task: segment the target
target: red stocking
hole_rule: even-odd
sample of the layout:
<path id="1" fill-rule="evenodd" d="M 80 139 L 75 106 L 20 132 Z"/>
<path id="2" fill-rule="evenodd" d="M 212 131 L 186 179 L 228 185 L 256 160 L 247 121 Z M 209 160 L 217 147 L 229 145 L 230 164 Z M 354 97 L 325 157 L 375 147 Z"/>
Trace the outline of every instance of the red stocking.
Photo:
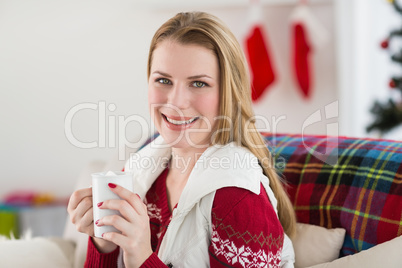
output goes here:
<path id="1" fill-rule="evenodd" d="M 252 100 L 255 101 L 260 98 L 262 94 L 267 88 L 275 79 L 275 75 L 272 67 L 268 51 L 268 46 L 263 37 L 262 28 L 260 25 L 255 25 L 251 30 L 250 34 L 246 39 L 246 45 L 248 56 L 249 65 L 251 70 L 252 76 Z"/>
<path id="2" fill-rule="evenodd" d="M 302 92 L 304 97 L 307 98 L 310 96 L 311 75 L 312 69 L 310 65 L 310 60 L 309 53 L 311 49 L 306 35 L 305 28 L 301 23 L 296 23 L 293 27 L 293 61 L 294 59 L 293 66 L 294 70 L 300 88 Z"/>
<path id="3" fill-rule="evenodd" d="M 292 43 L 292 62 L 295 78 L 299 87 L 303 97 L 307 99 L 311 97 L 312 89 L 314 80 L 313 73 L 313 64 L 311 60 L 313 55 L 312 52 L 324 46 L 329 41 L 329 33 L 317 19 L 310 9 L 307 4 L 299 4 L 294 10 L 291 15 Z"/>

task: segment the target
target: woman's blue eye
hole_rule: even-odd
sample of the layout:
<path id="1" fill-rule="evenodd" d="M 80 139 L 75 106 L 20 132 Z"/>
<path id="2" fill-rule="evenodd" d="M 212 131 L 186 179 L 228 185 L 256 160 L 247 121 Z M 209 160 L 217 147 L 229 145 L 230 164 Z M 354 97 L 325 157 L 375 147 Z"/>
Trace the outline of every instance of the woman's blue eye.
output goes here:
<path id="1" fill-rule="evenodd" d="M 205 87 L 206 85 L 206 83 L 199 81 L 195 81 L 194 83 L 193 81 L 193 86 L 199 88 Z"/>
<path id="2" fill-rule="evenodd" d="M 170 81 L 169 80 L 165 78 L 160 78 L 162 79 L 158 79 L 157 81 L 162 84 L 166 84 L 166 85 L 170 84 Z"/>

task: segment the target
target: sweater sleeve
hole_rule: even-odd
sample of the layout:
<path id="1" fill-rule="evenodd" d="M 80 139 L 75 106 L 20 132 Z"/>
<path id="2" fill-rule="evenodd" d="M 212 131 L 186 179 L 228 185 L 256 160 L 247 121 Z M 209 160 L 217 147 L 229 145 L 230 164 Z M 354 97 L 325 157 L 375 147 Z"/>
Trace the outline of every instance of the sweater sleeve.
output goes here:
<path id="1" fill-rule="evenodd" d="M 88 244 L 86 260 L 84 266 L 85 268 L 106 267 L 110 268 L 108 267 L 114 268 L 112 267 L 117 267 L 117 261 L 119 253 L 119 247 L 118 247 L 113 251 L 109 253 L 100 253 L 94 244 L 91 238 L 92 237 L 89 237 Z"/>
<path id="2" fill-rule="evenodd" d="M 159 258 L 156 253 L 152 253 L 149 258 L 139 267 L 141 268 L 165 268 L 169 267 L 165 265 Z"/>
<path id="3" fill-rule="evenodd" d="M 283 229 L 262 185 L 259 196 L 243 188 L 229 187 L 220 189 L 216 193 L 212 209 L 212 229 L 211 242 L 209 247 L 210 267 L 279 267 L 284 237 Z"/>
<path id="4" fill-rule="evenodd" d="M 94 244 L 91 238 L 89 236 L 87 256 L 86 261 L 84 265 L 85 268 L 111 267 L 117 267 L 117 261 L 119 254 L 119 246 L 113 252 L 107 253 L 100 253 Z M 154 252 L 139 268 L 168 268 L 158 257 Z"/>

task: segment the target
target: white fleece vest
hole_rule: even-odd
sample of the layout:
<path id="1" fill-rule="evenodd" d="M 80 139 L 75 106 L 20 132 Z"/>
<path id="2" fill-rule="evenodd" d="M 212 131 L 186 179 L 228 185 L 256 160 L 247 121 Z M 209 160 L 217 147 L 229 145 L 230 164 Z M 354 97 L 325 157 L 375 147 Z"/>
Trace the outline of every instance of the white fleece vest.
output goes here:
<path id="1" fill-rule="evenodd" d="M 238 187 L 246 189 L 258 195 L 260 191 L 261 182 L 277 214 L 277 201 L 270 187 L 268 178 L 264 175 L 256 157 L 246 149 L 232 143 L 224 146 L 212 146 L 205 151 L 198 160 L 191 173 L 180 197 L 177 208 L 173 210 L 171 221 L 163 239 L 157 256 L 166 264 L 170 264 L 174 267 L 209 267 L 209 259 L 208 248 L 210 244 L 211 232 L 211 210 L 216 190 L 225 187 Z M 157 177 L 162 173 L 171 157 L 171 148 L 164 143 L 163 138 L 159 137 L 138 152 L 131 155 L 125 167 L 125 172 L 133 172 L 134 190 L 143 199 Z M 289 268 L 294 266 L 294 253 L 292 244 L 289 238 L 285 235 L 282 256 L 281 267 Z M 117 266 L 124 267 L 121 249 Z"/>

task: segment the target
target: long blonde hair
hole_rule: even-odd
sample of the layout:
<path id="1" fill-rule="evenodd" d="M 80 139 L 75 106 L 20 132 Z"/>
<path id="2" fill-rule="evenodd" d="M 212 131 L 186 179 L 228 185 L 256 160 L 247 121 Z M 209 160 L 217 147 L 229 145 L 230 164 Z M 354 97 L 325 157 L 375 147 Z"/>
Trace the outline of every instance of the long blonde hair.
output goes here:
<path id="1" fill-rule="evenodd" d="M 148 60 L 148 79 L 150 74 L 154 50 L 162 41 L 168 39 L 183 44 L 194 44 L 202 46 L 213 51 L 218 58 L 220 73 L 220 113 L 222 120 L 218 120 L 215 133 L 212 137 L 211 144 L 226 144 L 234 141 L 251 151 L 258 159 L 263 169 L 264 174 L 269 178 L 271 187 L 278 201 L 278 216 L 286 234 L 291 236 L 295 233 L 296 219 L 293 207 L 274 168 L 273 159 L 261 135 L 256 128 L 254 114 L 252 108 L 250 82 L 245 56 L 233 33 L 215 16 L 202 12 L 191 12 L 178 14 L 166 22 L 157 30 L 151 42 Z M 222 131 L 228 129 L 232 131 Z"/>

